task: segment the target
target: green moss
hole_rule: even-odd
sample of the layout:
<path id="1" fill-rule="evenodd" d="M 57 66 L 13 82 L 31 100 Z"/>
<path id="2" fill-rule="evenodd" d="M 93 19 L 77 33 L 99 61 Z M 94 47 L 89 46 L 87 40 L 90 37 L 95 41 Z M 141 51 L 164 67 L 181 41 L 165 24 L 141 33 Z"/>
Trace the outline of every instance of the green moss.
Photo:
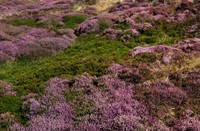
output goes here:
<path id="1" fill-rule="evenodd" d="M 37 21 L 33 19 L 13 19 L 9 21 L 9 23 L 15 26 L 26 26 L 35 27 L 36 25 L 36 23 Z"/>
<path id="2" fill-rule="evenodd" d="M 83 22 L 86 18 L 86 16 L 82 15 L 67 15 L 69 16 L 65 16 L 63 19 L 64 25 L 65 23 L 64 28 L 73 28 L 77 26 L 79 24 Z"/>
<path id="3" fill-rule="evenodd" d="M 123 23 L 119 23 L 115 28 L 114 26 L 114 29 L 118 29 L 125 30 L 129 28 L 130 24 L 126 22 L 121 22 Z"/>
<path id="4" fill-rule="evenodd" d="M 22 103 L 21 102 L 20 98 L 16 96 L 6 95 L 2 95 L 1 93 L 0 98 L 0 115 L 1 113 L 5 113 L 9 112 L 14 115 L 16 120 L 20 121 L 21 123 L 25 123 L 25 119 L 22 117 L 24 113 L 22 109 L 21 108 Z M 8 123 L 1 123 L 0 121 L 0 129 L 1 129 L 6 126 L 7 126 Z"/>
<path id="5" fill-rule="evenodd" d="M 57 30 L 63 28 L 73 28 L 77 26 L 79 24 L 83 22 L 86 18 L 86 16 L 82 15 L 70 15 L 63 18 L 64 25 L 60 25 L 59 26 L 58 21 L 51 19 L 49 19 L 43 22 L 37 23 L 39 22 L 35 19 L 25 19 L 27 18 L 21 19 L 11 19 L 8 23 L 13 25 L 16 26 L 28 26 L 33 27 L 46 28 L 52 30 Z"/>
<path id="6" fill-rule="evenodd" d="M 0 95 L 0 113 L 11 112 L 13 114 L 15 114 L 20 111 L 20 107 L 21 103 L 19 98 L 14 96 L 6 95 Z"/>
<path id="7" fill-rule="evenodd" d="M 138 55 L 134 58 L 134 59 L 139 62 L 153 63 L 154 62 L 157 60 L 158 60 L 162 57 L 158 54 L 156 53 L 143 53 Z"/>
<path id="8" fill-rule="evenodd" d="M 77 91 L 75 89 L 71 89 L 70 91 L 65 94 L 66 99 L 67 103 L 69 103 L 74 109 L 75 114 L 78 118 L 79 117 L 83 116 L 89 113 L 90 109 L 92 106 L 92 104 L 91 103 L 87 103 L 83 101 L 84 99 L 83 100 L 84 95 L 83 92 Z"/>
<path id="9" fill-rule="evenodd" d="M 170 23 L 162 21 L 159 21 L 153 24 L 155 25 L 151 28 L 150 28 L 143 32 L 138 36 L 133 37 L 131 38 L 129 43 L 128 46 L 133 48 L 134 47 L 137 45 L 141 45 L 145 44 L 154 45 L 162 44 L 167 45 L 172 45 L 183 39 L 185 39 L 185 34 L 188 27 L 188 26 L 192 25 L 193 22 L 188 21 L 184 23 L 178 24 L 180 23 Z"/>
<path id="10" fill-rule="evenodd" d="M 104 31 L 105 29 L 109 27 L 109 26 L 106 22 L 101 20 L 100 22 L 99 20 L 99 25 L 100 31 Z"/>

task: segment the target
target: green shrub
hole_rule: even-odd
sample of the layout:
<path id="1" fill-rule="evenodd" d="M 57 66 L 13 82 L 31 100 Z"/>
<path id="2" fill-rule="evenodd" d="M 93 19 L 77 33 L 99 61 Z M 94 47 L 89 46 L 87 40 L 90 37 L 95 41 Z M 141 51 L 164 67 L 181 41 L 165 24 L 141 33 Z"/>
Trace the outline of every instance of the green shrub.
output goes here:
<path id="1" fill-rule="evenodd" d="M 37 21 L 33 19 L 13 19 L 9 21 L 9 23 L 15 26 L 26 26 L 35 27 L 36 25 L 36 23 Z"/>
<path id="2" fill-rule="evenodd" d="M 118 29 L 125 30 L 129 28 L 130 24 L 126 22 L 121 22 L 123 23 L 119 23 L 116 27 L 113 28 Z"/>
<path id="3" fill-rule="evenodd" d="M 105 29 L 109 27 L 109 26 L 106 22 L 101 20 L 99 23 L 99 25 L 100 31 L 104 31 Z"/>
<path id="4" fill-rule="evenodd" d="M 64 25 L 65 23 L 64 28 L 74 28 L 79 24 L 83 22 L 86 18 L 86 16 L 82 15 L 67 15 L 69 16 L 65 16 L 63 19 Z"/>

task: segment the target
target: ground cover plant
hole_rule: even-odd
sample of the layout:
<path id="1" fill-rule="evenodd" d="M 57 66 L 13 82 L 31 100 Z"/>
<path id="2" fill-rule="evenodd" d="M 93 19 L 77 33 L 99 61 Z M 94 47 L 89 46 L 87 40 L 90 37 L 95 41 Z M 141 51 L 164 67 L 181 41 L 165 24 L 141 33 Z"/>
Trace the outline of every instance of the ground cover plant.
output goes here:
<path id="1" fill-rule="evenodd" d="M 28 130 L 32 131 L 37 130 L 84 130 L 88 131 L 111 130 L 121 130 L 125 131 L 134 130 L 192 130 L 196 131 L 200 130 L 200 105 L 199 97 L 200 81 L 199 75 L 200 73 L 200 38 L 199 7 L 198 2 L 192 3 L 188 1 L 182 1 L 172 5 L 170 2 L 163 2 L 154 1 L 150 3 L 145 1 L 125 1 L 112 4 L 112 8 L 101 9 L 97 8 L 98 2 L 84 1 L 73 2 L 60 0 L 45 2 L 40 1 L 28 2 L 23 2 L 8 0 L 0 2 L 0 9 L 8 9 L 15 5 L 13 9 L 16 13 L 4 10 L 3 16 L 0 20 L 0 129 L 13 131 L 18 130 Z M 86 2 L 78 11 L 71 7 L 81 6 L 82 2 Z"/>

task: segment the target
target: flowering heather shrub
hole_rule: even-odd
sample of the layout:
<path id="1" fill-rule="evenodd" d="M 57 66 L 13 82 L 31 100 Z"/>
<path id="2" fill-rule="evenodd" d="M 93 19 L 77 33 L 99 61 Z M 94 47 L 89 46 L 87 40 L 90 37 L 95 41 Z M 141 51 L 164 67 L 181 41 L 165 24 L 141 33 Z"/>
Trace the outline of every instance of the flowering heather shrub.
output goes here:
<path id="1" fill-rule="evenodd" d="M 67 39 L 55 37 L 45 37 L 47 38 L 43 38 L 37 41 L 40 46 L 45 49 L 49 51 L 49 52 L 53 52 L 53 53 L 64 50 L 70 43 L 71 45 L 71 41 Z"/>
<path id="2" fill-rule="evenodd" d="M 1 42 L 0 43 L 0 51 L 1 51 L 10 56 L 11 57 L 15 58 L 16 55 L 17 57 L 18 51 L 17 45 L 16 47 L 12 42 L 8 41 L 3 41 Z"/>
<path id="3" fill-rule="evenodd" d="M 176 105 L 181 105 L 184 100 L 186 97 L 186 93 L 177 87 L 176 87 L 171 83 L 167 82 L 163 81 L 165 82 L 156 83 L 152 85 L 151 90 L 152 88 L 153 97 L 155 97 L 156 102 L 158 99 L 160 102 L 167 103 L 169 105 L 175 106 Z M 153 98 L 150 100 L 154 101 L 154 99 Z"/>
<path id="4" fill-rule="evenodd" d="M 53 78 L 51 79 L 50 79 L 46 86 L 45 91 L 43 96 L 41 96 L 41 102 L 45 103 L 43 104 L 49 104 L 47 103 L 51 104 L 51 100 L 55 100 L 63 102 L 65 101 L 65 99 L 63 95 L 63 94 L 66 89 L 66 88 L 68 81 L 67 79 Z"/>
<path id="5" fill-rule="evenodd" d="M 14 13 L 18 11 L 18 10 L 22 8 L 23 3 L 19 1 L 13 0 L 8 0 L 8 1 L 0 3 L 0 11 L 2 14 L 7 13 Z"/>
<path id="6" fill-rule="evenodd" d="M 7 126 L 12 124 L 13 122 L 14 124 L 15 116 L 10 113 L 11 112 L 7 112 L 5 113 L 1 113 L 0 116 L 0 128 L 3 129 L 7 127 Z"/>
<path id="7" fill-rule="evenodd" d="M 52 10 L 55 9 L 53 10 L 58 9 L 66 9 L 70 8 L 71 4 L 70 0 L 55 0 L 57 1 L 53 0 L 48 0 L 46 1 L 41 1 L 40 5 L 41 4 L 42 5 L 40 10 Z"/>
<path id="8" fill-rule="evenodd" d="M 32 36 L 36 38 L 37 38 L 52 37 L 56 35 L 57 34 L 53 31 L 50 31 L 46 29 L 38 28 L 32 28 L 28 30 L 24 32 L 25 33 L 21 35 L 23 36 L 25 34 Z"/>
<path id="9" fill-rule="evenodd" d="M 84 73 L 84 74 L 80 76 L 75 78 L 75 83 L 72 85 L 77 88 L 86 87 L 91 87 L 95 85 L 93 85 L 94 81 L 95 78 L 91 76 L 87 73 Z"/>
<path id="10" fill-rule="evenodd" d="M 195 51 L 199 52 L 200 50 L 200 39 L 198 38 L 191 38 L 189 39 L 185 39 L 187 40 L 179 41 L 176 45 L 175 43 L 175 47 L 176 47 L 183 50 L 184 52 L 191 53 L 189 52 Z"/>
<path id="11" fill-rule="evenodd" d="M 26 130 L 60 130 L 69 130 L 72 126 L 71 119 L 72 121 L 72 112 L 70 107 L 65 103 L 56 103 L 56 104 L 51 106 L 46 112 L 41 115 L 32 116 L 29 122 L 30 124 L 27 128 L 26 126 Z"/>
<path id="12" fill-rule="evenodd" d="M 96 32 L 100 31 L 99 30 L 99 23 L 98 19 L 92 18 L 85 20 L 84 22 L 78 25 L 75 29 L 75 34 L 77 35 L 86 34 Z"/>
<path id="13" fill-rule="evenodd" d="M 69 44 L 71 44 L 75 37 L 74 38 L 74 34 L 71 33 L 73 32 L 68 31 L 66 35 L 69 35 L 69 37 L 65 38 L 61 38 L 57 36 L 55 32 L 51 31 L 50 33 L 48 30 L 44 29 L 39 29 L 33 28 L 26 31 L 19 35 L 18 36 L 14 41 L 13 39 L 13 43 L 18 49 L 18 53 L 16 57 L 23 57 L 28 58 L 41 56 L 50 55 L 53 53 L 64 50 Z M 73 38 L 68 38 L 71 37 Z M 13 52 L 14 54 L 14 51 Z"/>
<path id="14" fill-rule="evenodd" d="M 1 41 L 0 44 L 0 55 L 1 53 L 0 58 L 0 62 L 3 62 L 9 60 L 14 60 L 15 58 L 18 54 L 18 49 L 12 42 L 8 41 Z"/>
<path id="15" fill-rule="evenodd" d="M 75 130 L 80 131 L 84 131 L 82 130 L 87 131 L 100 131 L 101 127 L 100 129 L 100 125 L 95 124 L 91 124 L 86 122 L 84 124 L 84 122 L 80 124 L 79 123 L 78 127 L 75 128 Z"/>
<path id="16" fill-rule="evenodd" d="M 113 64 L 110 66 L 109 67 L 107 70 L 107 73 L 111 74 L 117 77 L 119 73 L 120 73 L 123 68 L 121 65 L 117 64 Z"/>
<path id="17" fill-rule="evenodd" d="M 71 40 L 74 40 L 76 37 L 75 33 L 74 35 L 74 30 L 72 29 L 60 29 L 56 32 L 59 34 L 64 36 L 63 37 L 67 39 L 67 38 Z"/>
<path id="18" fill-rule="evenodd" d="M 29 120 L 31 117 L 31 116 L 36 115 L 37 115 L 37 114 L 41 109 L 41 105 L 38 100 L 35 99 L 36 95 L 32 93 L 29 94 L 25 96 L 23 96 L 21 97 L 22 103 L 22 109 L 28 111 L 28 114 L 27 112 L 26 116 Z"/>
<path id="19" fill-rule="evenodd" d="M 174 85 L 166 81 L 160 81 L 152 83 L 150 82 L 146 82 L 143 84 L 134 86 L 134 94 L 137 95 L 133 98 L 136 98 L 140 101 L 144 102 L 145 105 L 151 115 L 155 117 L 156 116 L 160 117 L 158 118 L 163 118 L 164 115 L 168 114 L 170 109 L 168 108 L 178 108 L 185 105 L 186 104 L 185 101 L 187 98 L 186 92 L 185 92 L 179 88 L 174 86 Z M 166 119 L 169 120 L 169 119 L 170 118 Z M 165 122 L 167 121 L 165 120 L 164 120 Z"/>
<path id="20" fill-rule="evenodd" d="M 162 45 L 158 45 L 156 46 L 146 47 L 142 47 L 140 46 L 136 47 L 132 50 L 131 54 L 134 56 L 141 53 L 151 52 L 156 53 L 167 53 L 168 52 L 179 51 L 179 49 L 173 47 Z"/>
<path id="21" fill-rule="evenodd" d="M 135 29 L 128 29 L 124 31 L 120 36 L 120 40 L 123 42 L 127 42 L 132 38 L 136 36 L 139 36 L 140 33 Z"/>
<path id="22" fill-rule="evenodd" d="M 11 57 L 5 53 L 1 51 L 0 52 L 0 62 L 4 62 L 8 60 L 13 60 L 13 57 Z"/>
<path id="23" fill-rule="evenodd" d="M 194 70 L 184 73 L 182 80 L 182 86 L 183 86 L 185 90 L 191 91 L 195 91 L 199 89 L 200 85 L 200 70 L 198 69 L 194 69 Z"/>
<path id="24" fill-rule="evenodd" d="M 200 129 L 200 121 L 199 117 L 194 115 L 194 114 L 191 110 L 187 110 L 181 115 L 183 115 L 180 120 L 176 121 L 174 128 L 175 130 L 179 130 L 183 131 L 181 130 L 187 131 L 185 130 L 199 131 Z"/>
<path id="25" fill-rule="evenodd" d="M 4 32 L 2 31 L 0 31 L 0 41 L 2 41 L 11 40 L 11 36 L 10 36 Z"/>
<path id="26" fill-rule="evenodd" d="M 116 64 L 111 65 L 108 69 L 107 72 L 108 73 L 116 77 L 117 77 L 126 82 L 137 83 L 138 83 L 142 81 L 142 74 L 140 74 L 138 69 L 134 69 L 129 67 L 123 66 Z"/>
<path id="27" fill-rule="evenodd" d="M 103 37 L 107 39 L 114 39 L 121 33 L 123 32 L 120 30 L 118 30 L 109 28 L 107 29 L 103 32 Z"/>
<path id="28" fill-rule="evenodd" d="M 89 114 L 81 117 L 77 129 L 81 131 L 81 128 L 88 130 L 93 130 L 91 129 L 100 130 L 127 130 L 142 129 L 144 130 L 146 126 L 147 128 L 149 123 L 145 119 L 149 117 L 145 107 L 140 103 L 136 100 L 132 98 L 132 91 L 131 87 L 124 82 L 118 79 L 108 75 L 109 76 L 103 76 L 98 79 L 98 84 L 93 86 L 96 90 L 93 90 L 91 94 L 85 95 L 85 100 L 91 102 L 92 102 L 93 107 L 91 109 L 92 114 Z M 110 67 L 108 71 L 113 72 L 112 68 L 120 68 L 120 66 L 116 64 Z M 162 129 L 166 129 L 165 128 L 164 124 Z M 156 126 L 159 127 L 159 124 Z"/>
<path id="29" fill-rule="evenodd" d="M 23 126 L 16 123 L 10 126 L 10 130 L 29 130 L 33 131 L 38 130 L 68 130 L 72 128 L 72 122 L 73 112 L 70 106 L 66 103 L 64 95 L 68 81 L 67 79 L 54 78 L 49 80 L 49 82 L 47 82 L 45 90 L 43 95 L 37 100 L 34 98 L 35 96 L 34 94 L 30 94 L 26 96 L 22 97 L 23 103 L 23 108 L 25 108 L 28 110 L 26 116 L 29 119 L 28 126 L 24 127 Z"/>
<path id="30" fill-rule="evenodd" d="M 130 9 L 131 8 L 140 6 L 140 3 L 136 2 L 121 2 L 123 3 L 119 2 L 115 4 L 109 11 L 110 12 L 122 11 L 126 9 Z"/>
<path id="31" fill-rule="evenodd" d="M 12 91 L 12 86 L 9 84 L 5 82 L 0 81 L 1 94 L 2 92 L 4 96 L 5 95 L 9 95 L 16 96 L 16 92 Z"/>

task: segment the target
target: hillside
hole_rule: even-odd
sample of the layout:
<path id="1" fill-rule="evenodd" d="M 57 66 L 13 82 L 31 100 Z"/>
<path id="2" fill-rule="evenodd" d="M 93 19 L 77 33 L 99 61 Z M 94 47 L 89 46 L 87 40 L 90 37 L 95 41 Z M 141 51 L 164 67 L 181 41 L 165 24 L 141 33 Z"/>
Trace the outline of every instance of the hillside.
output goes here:
<path id="1" fill-rule="evenodd" d="M 200 1 L 196 0 L 176 0 L 172 1 L 166 0 L 154 0 L 150 2 L 146 0 L 75 0 L 0 0 L 0 130 L 21 131 L 116 131 L 200 131 L 200 11 Z"/>

